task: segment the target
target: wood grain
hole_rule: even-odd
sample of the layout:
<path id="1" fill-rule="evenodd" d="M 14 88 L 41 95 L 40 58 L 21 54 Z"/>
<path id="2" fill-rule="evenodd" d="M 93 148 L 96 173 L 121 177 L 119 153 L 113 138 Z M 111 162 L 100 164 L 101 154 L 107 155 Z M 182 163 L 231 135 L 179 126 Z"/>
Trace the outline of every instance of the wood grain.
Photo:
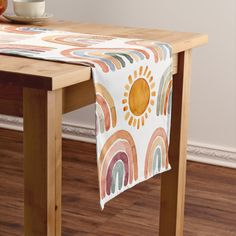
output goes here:
<path id="1" fill-rule="evenodd" d="M 63 113 L 67 113 L 75 110 L 87 105 L 91 104 L 95 102 L 95 94 L 93 82 L 91 79 L 86 81 L 73 85 L 63 88 Z M 0 83 L 0 114 L 2 114 L 23 117 L 23 95 L 22 91 L 23 91 L 22 87 L 19 84 L 18 86 L 13 83 L 7 82 L 9 83 Z M 177 70 L 178 62 L 177 55 L 174 55 L 173 60 L 173 74 L 177 74 Z"/>
<path id="2" fill-rule="evenodd" d="M 22 118 L 23 112 L 22 105 L 23 91 L 22 87 L 16 86 L 13 84 L 9 83 L 1 84 L 0 82 L 0 114 L 10 115 L 17 116 L 21 116 Z"/>
<path id="3" fill-rule="evenodd" d="M 61 167 L 61 140 L 62 92 L 61 90 L 53 91 L 38 90 L 36 89 L 24 88 L 23 94 L 24 106 L 24 158 L 24 184 L 25 188 L 24 193 L 24 208 L 25 236 L 61 236 Z"/>
<path id="4" fill-rule="evenodd" d="M 94 84 L 92 80 L 88 80 L 90 81 L 86 81 L 79 84 L 70 86 L 63 89 L 63 113 L 67 113 L 75 110 L 87 105 L 91 104 L 95 102 L 95 93 Z"/>
<path id="5" fill-rule="evenodd" d="M 187 143 L 188 125 L 188 116 L 190 85 L 191 56 L 191 51 L 189 50 L 179 54 L 179 65 L 178 72 L 175 76 L 173 83 L 172 117 L 171 124 L 171 132 L 169 151 L 169 160 L 172 166 L 172 171 L 164 173 L 161 178 L 161 198 L 160 221 L 160 235 L 165 236 L 182 236 L 183 234 L 185 192 L 186 172 Z"/>
<path id="6" fill-rule="evenodd" d="M 91 70 L 87 67 L 75 65 L 7 56 L 0 56 L 0 75 L 1 91 L 4 91 L 4 86 L 14 84 L 14 89 L 9 91 L 0 98 L 0 113 L 17 115 L 21 113 L 22 107 L 18 104 L 22 101 L 21 88 L 24 87 L 23 101 L 24 115 L 24 124 L 25 132 L 24 136 L 25 170 L 25 236 L 60 236 L 60 219 L 61 167 L 61 133 L 60 129 L 62 112 L 69 112 L 94 101 L 94 93 L 91 83 Z M 180 114 L 180 121 L 176 111 L 177 117 L 172 124 L 177 124 L 176 132 L 172 132 L 173 138 L 180 139 L 172 144 L 171 151 L 175 148 L 179 152 L 176 160 L 173 160 L 174 168 L 174 175 L 170 178 L 163 177 L 163 181 L 167 180 L 167 184 L 173 185 L 173 200 L 168 194 L 167 188 L 163 187 L 162 196 L 169 198 L 169 205 L 162 201 L 162 208 L 166 209 L 161 225 L 160 230 L 164 229 L 163 236 L 181 235 L 183 227 L 182 223 L 183 215 L 185 172 L 186 131 L 184 123 L 187 112 L 185 108 L 185 88 L 182 96 L 182 82 L 177 82 L 177 89 L 180 93 L 180 97 L 176 95 L 177 101 L 175 110 L 179 108 Z M 84 24 L 65 22 L 53 22 L 47 26 L 49 28 L 86 33 L 157 40 L 170 43 L 173 49 L 173 53 L 183 55 L 182 51 L 187 51 L 183 54 L 188 56 L 188 50 L 201 45 L 207 42 L 207 36 L 198 34 L 173 32 L 161 30 L 140 29 L 134 28 Z M 178 63 L 175 55 L 175 61 L 173 69 L 174 73 L 182 74 L 182 70 L 189 70 L 189 66 L 186 61 Z M 167 222 L 170 216 L 171 226 L 168 230 Z M 140 232 L 135 225 L 132 232 Z M 110 232 L 114 235 L 112 228 L 105 232 Z M 84 96 L 79 100 L 79 95 Z M 10 99 L 6 96 L 10 94 Z M 10 106 L 10 109 L 5 107 Z"/>
<path id="7" fill-rule="evenodd" d="M 62 219 L 63 223 L 62 234 L 64 236 L 158 236 L 158 223 L 160 196 L 160 176 L 153 178 L 142 184 L 140 184 L 116 198 L 111 202 L 107 204 L 103 212 L 99 210 L 98 195 L 97 168 L 95 155 L 96 149 L 95 145 L 86 143 L 64 140 L 63 143 L 63 185 L 62 191 L 63 195 L 63 215 Z M 236 170 L 208 165 L 189 162 L 187 166 L 186 204 L 185 215 L 184 236 L 236 236 L 236 226 L 235 222 L 236 216 Z M 0 136 L 0 236 L 23 236 L 23 154 L 22 133 L 0 129 Z"/>
<path id="8" fill-rule="evenodd" d="M 91 79 L 91 69 L 88 67 L 68 64 L 56 62 L 52 62 L 11 56 L 0 55 L 0 83 L 12 82 L 16 85 L 50 90 L 54 90 L 76 84 Z M 92 34 L 107 35 L 130 38 L 138 38 L 162 41 L 169 43 L 173 48 L 173 54 L 176 54 L 182 51 L 199 46 L 208 42 L 207 36 L 202 34 L 174 32 L 170 31 L 153 29 L 133 28 L 91 24 L 83 24 L 65 21 L 56 21 L 43 26 L 44 27 L 62 30 Z M 4 22 L 0 21 L 3 25 Z"/>

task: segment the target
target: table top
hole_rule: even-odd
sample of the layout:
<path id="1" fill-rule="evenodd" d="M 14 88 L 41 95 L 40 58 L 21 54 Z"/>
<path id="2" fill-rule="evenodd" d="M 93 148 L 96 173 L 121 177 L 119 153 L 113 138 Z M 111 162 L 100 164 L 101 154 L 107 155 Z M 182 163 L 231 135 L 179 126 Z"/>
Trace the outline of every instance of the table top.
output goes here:
<path id="1" fill-rule="evenodd" d="M 0 83 L 13 83 L 21 86 L 32 87 L 49 90 L 53 90 L 65 87 L 86 81 L 91 78 L 91 68 L 84 66 L 68 64 L 64 63 L 39 60 L 13 56 L 0 55 Z M 170 31 L 166 30 L 153 29 L 139 28 L 125 27 L 106 25 L 96 24 L 80 23 L 65 21 L 52 21 L 42 26 L 42 27 L 74 32 L 93 34 L 115 36 L 115 37 L 136 38 L 161 41 L 168 43 L 172 46 L 174 54 L 206 44 L 208 40 L 208 36 L 203 34 Z M 8 23 L 0 17 L 0 24 Z M 41 27 L 41 24 L 36 26 Z"/>

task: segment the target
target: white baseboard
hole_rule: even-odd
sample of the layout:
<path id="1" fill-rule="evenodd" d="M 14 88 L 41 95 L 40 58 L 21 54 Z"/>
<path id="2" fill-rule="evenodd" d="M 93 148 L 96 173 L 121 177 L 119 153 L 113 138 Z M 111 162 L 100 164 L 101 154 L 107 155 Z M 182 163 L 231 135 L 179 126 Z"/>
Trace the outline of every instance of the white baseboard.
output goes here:
<path id="1" fill-rule="evenodd" d="M 95 129 L 92 127 L 85 126 L 81 126 L 77 124 L 73 124 L 65 122 L 63 122 L 62 127 L 62 134 L 63 138 L 79 141 L 94 143 L 96 142 L 95 137 Z M 0 115 L 0 128 L 4 128 L 13 130 L 22 131 L 23 131 L 23 119 L 21 118 L 3 115 Z"/>
<path id="2" fill-rule="evenodd" d="M 236 150 L 230 150 L 224 147 L 211 146 L 211 145 L 189 142 L 188 147 L 188 160 L 204 163 L 232 168 L 236 168 Z M 81 126 L 77 124 L 73 124 L 65 122 L 63 122 L 62 129 L 62 133 L 63 138 L 79 141 L 89 142 L 91 143 L 95 143 L 95 131 L 94 127 Z M 0 127 L 14 130 L 23 131 L 23 123 L 22 118 L 12 117 L 10 116 L 0 115 Z"/>
<path id="3" fill-rule="evenodd" d="M 227 148 L 221 147 L 217 147 L 209 145 L 198 144 L 194 143 L 189 143 L 188 146 L 188 160 L 204 163 L 227 167 L 232 168 L 236 168 L 236 150 L 232 150 Z"/>

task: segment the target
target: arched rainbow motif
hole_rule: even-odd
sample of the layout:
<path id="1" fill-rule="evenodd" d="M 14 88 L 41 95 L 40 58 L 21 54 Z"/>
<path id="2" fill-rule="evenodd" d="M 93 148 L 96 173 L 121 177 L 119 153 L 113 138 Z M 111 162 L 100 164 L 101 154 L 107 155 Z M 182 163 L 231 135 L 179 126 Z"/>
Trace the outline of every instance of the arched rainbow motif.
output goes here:
<path id="1" fill-rule="evenodd" d="M 108 41 L 113 39 L 113 37 L 107 36 L 88 35 L 86 34 L 72 34 L 70 35 L 53 35 L 47 36 L 42 38 L 42 40 L 52 43 L 60 44 L 64 45 L 68 45 L 76 47 L 80 47 L 82 48 L 94 45 Z"/>
<path id="2" fill-rule="evenodd" d="M 5 54 L 11 54 L 18 55 L 23 56 L 21 55 L 29 56 L 33 56 L 40 53 L 45 52 L 52 50 L 54 49 L 50 47 L 39 46 L 29 45 L 11 44 L 0 44 L 0 53 Z"/>
<path id="3" fill-rule="evenodd" d="M 160 173 L 163 168 L 168 169 L 169 165 L 168 154 L 168 141 L 166 133 L 164 129 L 163 128 L 159 128 L 154 131 L 154 132 L 149 142 L 148 148 L 146 154 L 145 165 L 144 174 L 146 179 L 158 173 Z"/>
<path id="4" fill-rule="evenodd" d="M 47 29 L 35 27 L 22 27 L 11 25 L 1 25 L 0 28 L 1 31 L 9 33 L 21 34 L 28 35 L 35 35 L 43 33 L 50 31 L 52 30 L 48 29 Z"/>
<path id="5" fill-rule="evenodd" d="M 171 66 L 169 66 L 164 73 L 161 79 L 158 93 L 157 100 L 157 115 L 167 115 L 171 114 L 172 100 L 172 89 L 173 83 Z"/>
<path id="6" fill-rule="evenodd" d="M 139 45 L 147 48 L 151 50 L 154 56 L 155 60 L 155 62 L 157 62 L 161 60 L 165 60 L 167 57 L 169 52 L 171 52 L 170 47 L 168 44 L 163 43 L 159 44 L 161 43 L 157 41 L 146 40 L 140 39 L 136 39 L 138 40 L 133 40 L 126 42 L 126 44 L 133 45 Z"/>
<path id="7" fill-rule="evenodd" d="M 102 133 L 109 130 L 112 126 L 114 128 L 116 125 L 117 121 L 117 117 L 115 105 L 112 97 L 105 87 L 102 85 L 97 83 L 95 84 L 96 98 L 96 116 L 97 128 L 97 132 L 99 131 Z"/>
<path id="8" fill-rule="evenodd" d="M 84 48 L 86 49 L 80 48 L 75 48 L 71 49 L 65 50 L 61 52 L 62 55 L 68 58 L 72 58 L 77 59 L 77 61 L 88 63 L 92 63 L 96 64 L 100 66 L 104 73 L 106 73 L 110 71 L 115 71 L 125 67 L 127 62 L 129 63 L 133 63 L 135 61 L 139 61 L 150 58 L 150 55 L 146 51 L 141 49 L 123 48 Z"/>
<path id="9" fill-rule="evenodd" d="M 98 168 L 100 184 L 100 195 L 103 200 L 107 195 L 110 196 L 111 194 L 116 192 L 116 189 L 122 190 L 130 184 L 130 185 L 138 179 L 138 166 L 136 149 L 134 141 L 132 137 L 128 132 L 123 130 L 119 130 L 110 137 L 105 144 L 102 149 L 101 154 L 98 160 Z"/>

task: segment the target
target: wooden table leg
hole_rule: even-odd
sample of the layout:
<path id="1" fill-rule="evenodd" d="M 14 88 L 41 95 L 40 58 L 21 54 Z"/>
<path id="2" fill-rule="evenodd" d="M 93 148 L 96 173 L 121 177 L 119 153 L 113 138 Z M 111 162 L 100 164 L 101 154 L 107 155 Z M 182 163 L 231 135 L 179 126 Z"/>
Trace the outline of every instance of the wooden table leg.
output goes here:
<path id="1" fill-rule="evenodd" d="M 61 130 L 62 108 L 62 90 L 52 91 L 47 91 L 28 88 L 24 88 L 23 93 L 24 136 L 24 177 L 25 181 L 24 202 L 24 228 L 25 236 L 61 236 L 61 169 L 62 165 L 61 160 Z"/>
<path id="2" fill-rule="evenodd" d="M 161 177 L 161 199 L 160 222 L 160 236 L 183 236 L 184 214 L 185 188 L 186 176 L 186 166 L 187 144 L 187 138 L 188 116 L 190 81 L 191 59 L 191 51 L 186 51 L 179 54 L 178 67 L 178 73 L 174 76 L 173 87 L 172 121 L 171 124 L 171 137 L 169 153 L 169 159 L 172 167 L 171 171 L 164 173 Z"/>

